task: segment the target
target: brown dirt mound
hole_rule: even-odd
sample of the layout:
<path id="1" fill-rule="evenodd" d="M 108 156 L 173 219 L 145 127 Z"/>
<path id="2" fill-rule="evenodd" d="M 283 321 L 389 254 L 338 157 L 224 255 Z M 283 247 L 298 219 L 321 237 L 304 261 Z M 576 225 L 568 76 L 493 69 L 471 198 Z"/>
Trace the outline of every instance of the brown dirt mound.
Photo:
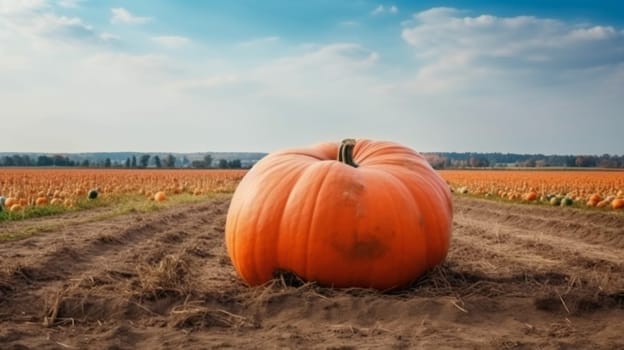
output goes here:
<path id="1" fill-rule="evenodd" d="M 0 243 L 0 349 L 117 349 L 292 348 L 345 349 L 379 348 L 498 349 L 624 348 L 624 253 L 624 216 L 608 213 L 501 203 L 462 197 L 455 197 L 454 237 L 447 261 L 403 290 L 384 293 L 363 289 L 336 290 L 304 282 L 287 273 L 278 273 L 273 281 L 257 288 L 246 288 L 235 273 L 225 251 L 223 240 L 225 217 L 229 201 L 225 197 L 198 204 L 185 205 L 149 214 L 134 213 L 102 221 L 79 218 L 76 214 L 0 225 L 0 232 L 22 231 L 32 225 L 55 227 L 52 232 L 42 231 L 26 239 Z"/>

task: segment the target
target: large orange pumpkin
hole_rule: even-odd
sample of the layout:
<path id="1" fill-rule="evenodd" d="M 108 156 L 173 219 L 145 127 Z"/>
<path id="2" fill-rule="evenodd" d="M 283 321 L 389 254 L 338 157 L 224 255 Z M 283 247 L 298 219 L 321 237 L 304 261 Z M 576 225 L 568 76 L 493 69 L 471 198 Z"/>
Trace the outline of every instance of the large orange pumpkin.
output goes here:
<path id="1" fill-rule="evenodd" d="M 305 280 L 336 287 L 367 287 L 386 289 L 404 286 L 445 259 L 450 243 L 452 220 L 452 205 L 449 187 L 420 154 L 398 143 L 348 139 L 341 143 L 325 143 L 307 148 L 285 150 L 268 155 L 257 163 L 244 177 L 235 191 L 228 211 L 225 234 L 227 250 L 238 273 L 250 285 L 259 285 L 272 279 L 275 271 L 284 270 L 294 273 Z"/>

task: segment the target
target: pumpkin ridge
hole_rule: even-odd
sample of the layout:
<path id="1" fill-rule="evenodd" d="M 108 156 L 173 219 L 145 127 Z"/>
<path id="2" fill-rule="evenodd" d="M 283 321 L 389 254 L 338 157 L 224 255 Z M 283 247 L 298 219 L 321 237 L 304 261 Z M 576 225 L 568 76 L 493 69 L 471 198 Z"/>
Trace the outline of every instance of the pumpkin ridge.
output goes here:
<path id="1" fill-rule="evenodd" d="M 371 167 L 365 169 L 367 173 L 371 173 L 378 178 L 382 177 L 386 177 L 389 184 L 391 184 L 393 193 L 401 193 L 403 199 L 408 199 L 409 205 L 413 207 L 415 213 L 419 216 L 419 220 L 414 219 L 413 222 L 417 222 L 416 227 L 421 227 L 420 222 L 424 221 L 424 216 L 421 203 L 415 199 L 414 190 L 405 183 L 405 179 L 393 172 L 377 167 Z M 413 243 L 408 241 L 411 234 L 418 235 L 423 240 L 422 245 L 426 248 L 419 253 L 421 260 L 418 264 L 428 264 L 430 243 L 428 235 L 424 232 L 424 228 L 421 228 L 422 231 L 408 232 L 409 231 L 397 232 L 400 239 L 400 245 L 401 249 L 399 254 L 393 256 L 400 256 L 397 262 L 396 266 L 406 266 L 408 259 L 410 249 L 406 249 Z M 393 205 L 386 210 L 391 211 L 393 217 L 399 221 L 404 217 L 412 213 L 404 210 L 400 207 Z M 392 289 L 401 285 L 387 286 L 387 288 Z M 370 270 L 372 274 L 375 266 L 371 266 Z M 409 168 L 404 168 L 404 171 L 411 172 Z M 396 204 L 393 200 L 392 204 Z"/>
<path id="2" fill-rule="evenodd" d="M 427 188 L 431 189 L 429 196 L 432 197 L 434 196 L 438 202 L 447 203 L 448 207 L 446 206 L 442 209 L 438 208 L 437 210 L 431 206 L 432 201 L 427 201 L 423 204 L 427 206 L 427 211 L 432 212 L 436 220 L 429 220 L 428 225 L 434 232 L 443 232 L 442 228 L 447 224 L 452 228 L 452 219 L 453 215 L 452 208 L 452 200 L 449 193 L 445 193 L 446 185 L 444 181 L 441 177 L 436 178 L 432 177 L 424 177 L 421 173 L 417 173 L 420 179 L 427 184 Z M 427 251 L 438 252 L 443 252 L 443 255 L 434 261 L 436 262 L 426 261 L 430 268 L 438 264 L 438 261 L 443 261 L 446 257 L 452 236 L 452 229 L 448 231 L 448 240 L 440 235 L 427 235 L 426 238 L 428 240 L 429 248 Z M 444 217 L 448 217 L 448 223 L 443 222 Z"/>
<path id="3" fill-rule="evenodd" d="M 309 249 L 310 243 L 315 232 L 316 220 L 315 216 L 318 215 L 318 210 L 319 196 L 314 196 L 314 208 L 311 214 L 309 234 L 308 233 L 305 248 L 306 255 L 305 262 L 305 275 L 309 280 L 310 272 L 310 266 L 309 262 L 314 259 L 313 252 Z M 328 166 L 318 190 L 318 193 L 321 193 L 328 182 L 329 175 L 334 167 L 334 161 Z"/>
<path id="4" fill-rule="evenodd" d="M 385 173 L 394 179 L 400 184 L 401 190 L 406 192 L 410 198 L 414 199 L 414 194 L 412 189 L 407 185 L 405 183 L 402 178 L 393 172 L 385 171 L 382 169 L 378 170 Z M 419 216 L 419 224 L 423 224 L 420 226 L 427 227 L 423 223 L 425 220 L 421 206 L 419 202 L 415 200 L 412 200 L 412 204 L 417 212 Z M 424 262 L 427 263 L 429 260 L 429 253 L 430 255 L 429 249 L 426 249 L 422 253 Z M 426 234 L 423 237 L 424 243 L 427 248 L 429 248 L 431 236 Z M 407 240 L 407 235 L 401 235 L 402 247 L 406 247 L 407 245 L 405 241 Z M 403 257 L 408 254 L 403 249 Z M 398 214 L 404 214 L 399 211 Z M 410 170 L 408 167 L 406 170 Z"/>
<path id="5" fill-rule="evenodd" d="M 316 164 L 316 162 L 305 162 L 307 163 L 301 164 L 299 169 L 290 169 L 291 174 L 295 171 L 298 173 L 294 180 L 290 185 L 289 189 L 286 185 L 286 190 L 288 190 L 288 194 L 285 199 L 284 204 L 279 211 L 279 217 L 275 220 L 281 224 L 275 226 L 277 231 L 276 238 L 277 238 L 276 247 L 279 246 L 279 241 L 282 237 L 281 226 L 286 210 L 288 204 L 293 192 L 292 190 L 300 180 L 302 176 L 312 165 Z M 258 253 L 259 245 L 257 243 L 260 235 L 255 235 L 253 254 L 254 258 L 256 261 L 255 266 L 258 267 L 263 266 L 263 264 L 258 264 L 257 259 L 263 255 L 263 252 Z M 280 269 L 279 263 L 278 248 L 275 249 L 274 266 L 273 271 L 270 271 L 273 276 L 274 271 Z M 263 205 L 261 215 L 256 215 L 255 227 L 260 218 L 264 217 L 264 210 L 266 210 L 267 206 Z M 262 276 L 262 272 L 256 269 L 256 276 Z M 275 210 L 275 207 L 270 209 Z"/>
<path id="6" fill-rule="evenodd" d="M 296 179 L 287 190 L 289 191 L 284 201 L 285 204 L 280 213 L 277 228 L 277 237 L 276 246 L 279 247 L 283 239 L 288 239 L 288 237 L 285 238 L 284 235 L 289 235 L 288 228 L 284 228 L 285 225 L 284 220 L 286 213 L 290 210 L 290 206 L 292 206 L 294 191 L 301 179 L 305 177 L 305 173 L 309 171 L 317 163 L 315 162 L 304 165 L 302 170 L 298 175 Z M 280 254 L 280 250 L 278 248 L 275 264 L 272 268 L 274 276 L 278 272 L 285 272 L 295 273 L 289 263 L 290 257 Z M 305 208 L 300 207 L 294 215 L 300 218 L 305 216 L 301 213 Z M 292 252 L 288 253 L 292 255 Z"/>
<path id="7" fill-rule="evenodd" d="M 309 226 L 311 220 L 309 215 L 303 215 L 304 208 L 300 207 L 295 207 L 293 203 L 298 201 L 292 196 L 298 192 L 294 190 L 299 186 L 299 184 L 308 172 L 314 173 L 317 166 L 325 166 L 322 160 L 311 162 L 307 160 L 303 160 L 297 163 L 296 169 L 290 169 L 290 174 L 296 171 L 293 181 L 289 182 L 289 186 L 277 186 L 277 189 L 289 192 L 283 199 L 284 204 L 279 210 L 279 216 L 274 220 L 278 223 L 275 227 L 276 232 L 276 239 L 275 246 L 280 247 L 284 242 L 288 243 L 293 238 L 289 236 L 293 234 L 291 231 L 297 231 L 298 227 L 293 230 L 287 226 L 288 219 L 294 216 L 301 221 L 307 219 L 305 226 Z M 290 250 L 286 254 L 282 254 L 280 249 L 276 247 L 274 264 L 271 268 L 271 274 L 274 274 L 276 270 L 281 270 L 295 273 L 294 269 L 295 265 L 292 261 L 292 256 L 298 252 Z M 293 211 L 287 215 L 288 211 Z M 291 208 L 297 208 L 295 211 Z"/>

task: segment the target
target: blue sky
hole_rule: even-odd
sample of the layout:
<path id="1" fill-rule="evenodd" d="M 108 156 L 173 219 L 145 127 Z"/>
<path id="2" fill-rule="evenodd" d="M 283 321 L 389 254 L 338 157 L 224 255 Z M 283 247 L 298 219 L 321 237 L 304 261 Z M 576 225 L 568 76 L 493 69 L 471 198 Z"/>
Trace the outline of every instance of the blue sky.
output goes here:
<path id="1" fill-rule="evenodd" d="M 383 2 L 363 0 L 339 1 L 178 1 L 0 0 L 0 151 L 71 152 L 102 151 L 192 152 L 197 151 L 265 151 L 351 137 L 393 140 L 422 151 L 497 152 L 579 154 L 624 154 L 624 5 L 619 1 L 526 1 L 520 2 L 482 1 L 405 1 Z"/>

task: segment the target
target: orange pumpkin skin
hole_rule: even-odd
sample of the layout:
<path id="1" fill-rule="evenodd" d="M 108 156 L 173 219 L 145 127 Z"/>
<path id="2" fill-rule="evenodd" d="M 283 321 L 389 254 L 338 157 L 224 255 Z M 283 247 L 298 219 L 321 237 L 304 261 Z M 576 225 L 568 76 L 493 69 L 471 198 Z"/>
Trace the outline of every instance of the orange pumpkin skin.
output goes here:
<path id="1" fill-rule="evenodd" d="M 158 191 L 154 196 L 154 200 L 158 202 L 161 202 L 167 200 L 167 197 L 165 193 L 161 191 Z"/>
<path id="2" fill-rule="evenodd" d="M 4 204 L 5 207 L 10 209 L 13 205 L 18 204 L 19 204 L 19 200 L 17 198 L 13 197 L 7 197 Z"/>
<path id="3" fill-rule="evenodd" d="M 524 199 L 527 201 L 535 201 L 538 197 L 537 193 L 534 191 L 530 191 L 532 192 L 529 192 L 524 195 Z"/>
<path id="4" fill-rule="evenodd" d="M 285 150 L 268 155 L 257 163 L 244 177 L 234 193 L 228 212 L 225 231 L 227 251 L 239 275 L 250 285 L 259 285 L 272 279 L 274 270 L 289 270 L 305 280 L 336 287 L 368 287 L 380 289 L 391 289 L 406 285 L 445 259 L 450 244 L 452 221 L 452 202 L 449 187 L 420 154 L 397 143 L 366 140 L 357 140 L 352 154 L 358 168 L 336 161 L 339 143 L 326 143 L 306 148 Z"/>

